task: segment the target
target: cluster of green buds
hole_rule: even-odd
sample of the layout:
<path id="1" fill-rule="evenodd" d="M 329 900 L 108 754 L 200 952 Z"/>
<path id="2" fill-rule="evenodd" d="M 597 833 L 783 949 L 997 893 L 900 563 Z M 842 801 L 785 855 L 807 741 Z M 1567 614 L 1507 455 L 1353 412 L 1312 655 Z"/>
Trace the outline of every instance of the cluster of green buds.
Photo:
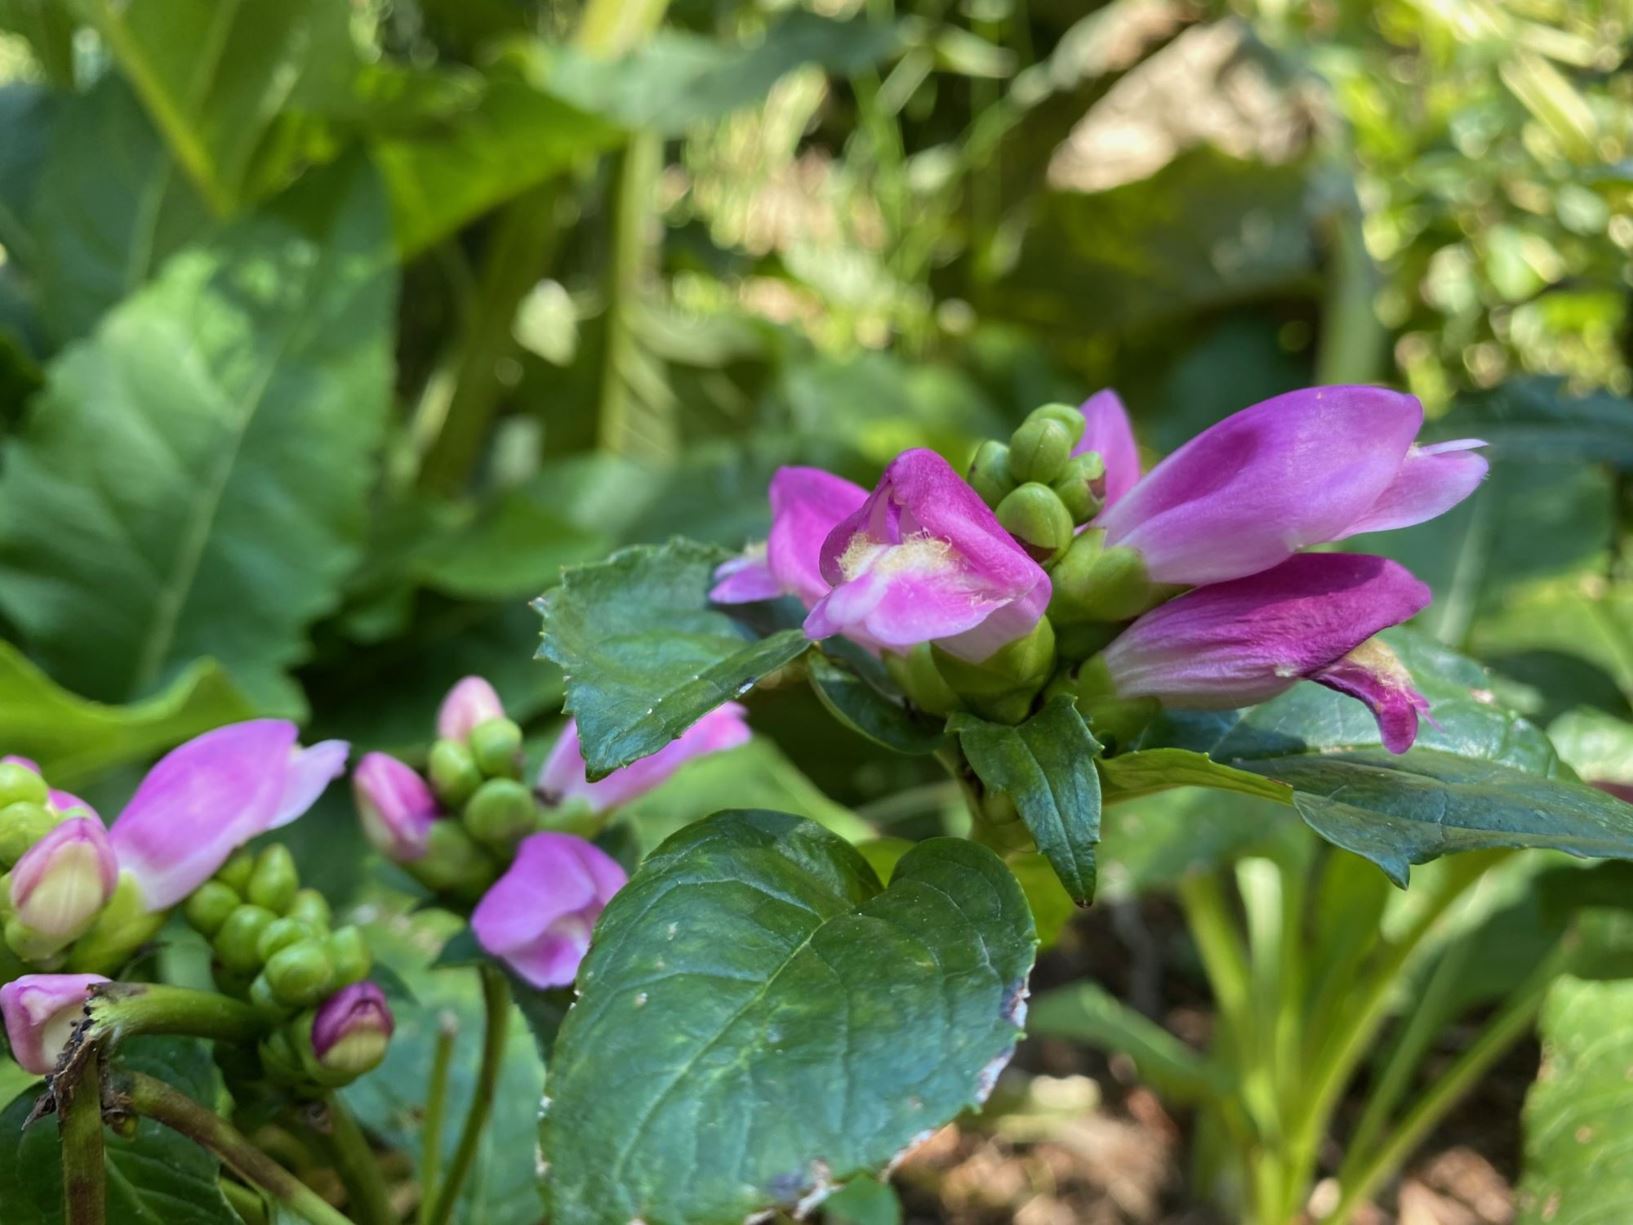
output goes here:
<path id="1" fill-rule="evenodd" d="M 460 825 L 480 846 L 507 861 L 522 838 L 538 829 L 539 805 L 531 789 L 522 781 L 522 731 L 514 721 L 501 716 L 477 723 L 464 738 L 443 737 L 434 742 L 427 761 L 430 786 L 444 812 L 457 817 Z"/>
<path id="2" fill-rule="evenodd" d="M 257 1046 L 260 1069 L 271 1083 L 298 1093 L 316 1094 L 343 1086 L 377 1067 L 385 1057 L 395 1023 L 383 992 L 373 983 L 364 981 L 343 988 L 327 997 L 318 1007 L 305 1010 L 272 1030 Z"/>
<path id="3" fill-rule="evenodd" d="M 91 811 L 69 795 L 51 791 L 38 771 L 16 758 L 0 762 L 0 903 L 5 943 L 14 956 L 41 969 L 56 969 L 66 961 L 70 947 L 94 925 L 114 895 L 118 880 L 118 866 L 104 827 Z"/>
<path id="4" fill-rule="evenodd" d="M 1067 404 L 1049 404 L 1034 410 L 1012 434 L 1007 444 L 992 439 L 980 445 L 969 469 L 969 483 L 993 509 L 998 520 L 1046 570 L 1060 561 L 1072 544 L 1078 527 L 1087 524 L 1100 510 L 1105 467 L 1103 458 L 1095 451 L 1074 454 L 1087 428 L 1081 411 Z"/>
<path id="5" fill-rule="evenodd" d="M 293 858 L 285 847 L 275 843 L 255 855 L 239 853 L 188 898 L 183 912 L 189 924 L 210 941 L 214 957 L 213 973 L 217 987 L 225 994 L 243 999 L 270 1016 L 284 1018 L 315 1005 L 336 991 L 367 978 L 372 960 L 361 932 L 354 926 L 333 927 L 329 904 L 318 891 L 301 887 Z"/>

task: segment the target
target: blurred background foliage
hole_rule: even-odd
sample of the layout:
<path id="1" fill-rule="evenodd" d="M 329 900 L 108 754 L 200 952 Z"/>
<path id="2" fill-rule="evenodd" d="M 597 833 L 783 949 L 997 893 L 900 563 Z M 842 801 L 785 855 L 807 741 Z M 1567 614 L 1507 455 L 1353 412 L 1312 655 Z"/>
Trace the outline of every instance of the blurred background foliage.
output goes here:
<path id="1" fill-rule="evenodd" d="M 428 741 L 434 702 L 463 673 L 484 672 L 543 743 L 560 703 L 560 678 L 532 657 L 539 622 L 526 605 L 567 565 L 676 533 L 736 546 L 765 530 L 768 474 L 789 460 L 820 464 L 866 482 L 902 447 L 932 445 L 958 461 L 1041 402 L 1117 387 L 1154 455 L 1236 408 L 1310 382 L 1389 382 L 1421 395 L 1438 436 L 1491 439 L 1494 475 L 1476 499 L 1438 522 L 1358 547 L 1392 551 L 1436 588 L 1423 629 L 1492 666 L 1501 696 L 1550 728 L 1565 759 L 1592 778 L 1633 785 L 1633 590 L 1627 539 L 1632 465 L 1633 5 L 1626 0 L 1111 0 L 587 0 L 0 0 L 0 742 L 112 807 L 142 761 L 203 727 L 264 712 L 414 759 Z M 758 739 L 732 767 L 696 765 L 635 814 L 647 841 L 717 807 L 753 803 L 807 813 L 838 827 L 918 835 L 953 820 L 945 785 L 818 718 L 803 688 L 757 700 Z M 1276 838 L 1247 800 L 1197 831 L 1193 798 L 1176 792 L 1113 816 L 1107 884 L 1132 896 Z M 344 895 L 364 880 L 343 796 L 297 827 L 310 877 Z"/>

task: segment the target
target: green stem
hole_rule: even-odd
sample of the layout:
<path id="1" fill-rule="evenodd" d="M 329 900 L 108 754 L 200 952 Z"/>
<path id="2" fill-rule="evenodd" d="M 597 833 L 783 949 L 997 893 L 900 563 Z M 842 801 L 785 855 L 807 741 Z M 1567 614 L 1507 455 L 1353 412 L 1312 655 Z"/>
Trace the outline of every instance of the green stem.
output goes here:
<path id="1" fill-rule="evenodd" d="M 606 280 L 605 340 L 599 397 L 598 442 L 602 449 L 621 454 L 664 449 L 664 438 L 642 436 L 652 432 L 636 420 L 635 404 L 627 377 L 637 358 L 634 313 L 655 255 L 653 239 L 653 191 L 662 166 L 662 140 L 654 134 L 643 133 L 632 136 L 627 146 L 613 158 L 613 198 L 611 208 L 611 251 Z"/>
<path id="2" fill-rule="evenodd" d="M 351 1215 L 367 1225 L 391 1225 L 399 1219 L 392 1208 L 389 1195 L 376 1158 L 363 1131 L 336 1094 L 330 1094 L 325 1101 L 330 1128 L 328 1139 L 332 1158 L 346 1188 Z"/>
<path id="3" fill-rule="evenodd" d="M 1350 198 L 1331 214 L 1331 245 L 1329 253 L 1328 288 L 1323 308 L 1315 372 L 1316 382 L 1323 385 L 1372 382 L 1378 378 L 1388 336 L 1377 316 L 1373 301 L 1377 287 L 1377 271 L 1365 247 L 1360 203 Z"/>
<path id="4" fill-rule="evenodd" d="M 1369 1156 L 1345 1163 L 1354 1169 L 1340 1173 L 1341 1196 L 1337 1205 L 1323 1221 L 1323 1225 L 1343 1225 L 1386 1177 L 1397 1171 L 1438 1122 L 1476 1085 L 1485 1072 L 1529 1031 L 1550 986 L 1567 965 L 1568 955 L 1560 946 L 1533 972 L 1480 1034 L 1391 1131 L 1389 1140 Z"/>
<path id="5" fill-rule="evenodd" d="M 244 1184 L 231 1179 L 223 1178 L 219 1184 L 222 1192 L 232 1209 L 246 1225 L 269 1225 L 265 1202 L 260 1194 Z"/>
<path id="6" fill-rule="evenodd" d="M 101 1061 L 93 1055 L 77 1068 L 66 1071 L 60 1079 L 68 1082 L 59 1087 L 55 1084 L 61 1143 L 66 1225 L 103 1225 L 106 1220 L 106 1178 L 101 1093 Z"/>
<path id="7" fill-rule="evenodd" d="M 427 1225 L 445 1225 L 451 1218 L 463 1185 L 473 1165 L 490 1115 L 505 1048 L 510 1011 L 509 990 L 503 974 L 493 966 L 483 965 L 480 969 L 485 1011 L 483 1051 L 477 1079 L 460 1138 L 445 1181 L 437 1190 L 434 1206 L 427 1219 Z"/>
<path id="8" fill-rule="evenodd" d="M 451 1014 L 444 1014 L 439 1023 L 422 1125 L 421 1198 L 418 1219 L 421 1225 L 427 1225 L 433 1204 L 433 1198 L 440 1176 L 442 1141 L 449 1075 L 454 1044 L 458 1031 L 458 1020 Z"/>
<path id="9" fill-rule="evenodd" d="M 165 985 L 138 983 L 106 983 L 92 989 L 87 1010 L 92 1022 L 82 1034 L 82 1041 L 115 1044 L 132 1035 L 182 1035 L 231 1042 L 244 1042 L 261 1036 L 269 1026 L 266 1020 L 247 1003 L 213 992 Z"/>
<path id="10" fill-rule="evenodd" d="M 265 1155 L 223 1119 L 165 1083 L 141 1073 L 127 1071 L 121 1074 L 116 1086 L 124 1107 L 182 1134 L 209 1151 L 247 1181 L 259 1186 L 291 1213 L 312 1225 L 353 1225 L 299 1179 Z"/>
<path id="11" fill-rule="evenodd" d="M 612 58 L 627 52 L 645 40 L 646 36 L 660 24 L 667 9 L 669 0 L 589 0 L 584 9 L 574 40 L 579 49 L 597 57 Z"/>

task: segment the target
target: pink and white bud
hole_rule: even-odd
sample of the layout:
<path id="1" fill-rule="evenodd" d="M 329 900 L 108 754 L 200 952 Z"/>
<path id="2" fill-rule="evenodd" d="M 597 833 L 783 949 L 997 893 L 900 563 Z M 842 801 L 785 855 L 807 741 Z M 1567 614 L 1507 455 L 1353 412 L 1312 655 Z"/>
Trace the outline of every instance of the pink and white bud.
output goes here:
<path id="1" fill-rule="evenodd" d="M 364 981 L 346 987 L 330 996 L 318 1007 L 313 1020 L 311 1035 L 313 1053 L 320 1066 L 329 1072 L 351 1077 L 360 1076 L 378 1066 L 384 1058 L 394 1030 L 394 1019 L 383 992 L 375 983 Z"/>
<path id="2" fill-rule="evenodd" d="M 538 775 L 537 788 L 551 804 L 581 798 L 596 812 L 608 811 L 658 787 L 690 760 L 746 744 L 751 735 L 744 706 L 730 701 L 703 716 L 675 740 L 657 752 L 614 771 L 599 781 L 589 783 L 575 721 L 569 720 Z"/>
<path id="3" fill-rule="evenodd" d="M 370 752 L 363 757 L 353 774 L 353 788 L 362 828 L 370 844 L 395 862 L 404 863 L 419 859 L 424 855 L 432 823 L 439 815 L 439 806 L 427 782 L 411 767 L 384 753 Z"/>
<path id="4" fill-rule="evenodd" d="M 14 921 L 28 931 L 27 950 L 17 950 L 32 960 L 53 955 L 88 930 L 112 896 L 117 880 L 117 865 L 105 829 L 92 818 L 71 818 L 56 826 L 21 857 L 10 874 L 10 903 Z"/>
<path id="5" fill-rule="evenodd" d="M 0 1006 L 13 1058 L 27 1072 L 40 1076 L 51 1075 L 78 1022 L 83 1019 L 88 990 L 96 984 L 109 981 L 103 976 L 91 974 L 73 975 L 40 974 L 23 976 L 0 987 Z"/>
<path id="6" fill-rule="evenodd" d="M 544 988 L 570 985 L 590 944 L 593 926 L 610 898 L 628 881 L 623 869 L 596 846 L 572 835 L 548 832 L 532 835 L 520 844 L 514 863 L 487 892 L 474 910 L 470 924 L 481 946 L 533 986 Z"/>
<path id="7" fill-rule="evenodd" d="M 437 720 L 437 737 L 463 743 L 468 741 L 471 731 L 482 724 L 505 716 L 502 702 L 491 684 L 483 678 L 475 675 L 463 678 L 450 689 L 439 710 Z"/>
<path id="8" fill-rule="evenodd" d="M 1103 505 L 1109 507 L 1121 499 L 1141 477 L 1141 462 L 1138 447 L 1124 406 L 1114 390 L 1105 389 L 1090 397 L 1079 407 L 1086 423 L 1084 434 L 1072 452 L 1074 456 L 1092 452 L 1100 455 L 1104 464 L 1103 486 L 1100 490 Z"/>

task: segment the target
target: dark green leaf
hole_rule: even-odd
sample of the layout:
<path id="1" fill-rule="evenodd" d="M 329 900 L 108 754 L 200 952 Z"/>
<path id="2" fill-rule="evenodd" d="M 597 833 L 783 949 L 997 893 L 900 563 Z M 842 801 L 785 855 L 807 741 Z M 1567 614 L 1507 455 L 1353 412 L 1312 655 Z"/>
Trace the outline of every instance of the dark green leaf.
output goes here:
<path id="1" fill-rule="evenodd" d="M 54 134 L 63 104 L 61 98 L 38 84 L 12 81 L 0 87 L 0 130 L 7 132 L 6 140 L 0 143 L 0 244 L 6 248 L 9 263 L 15 261 L 32 271 L 36 256 L 32 203 L 38 179 L 54 145 Z M 5 23 L 7 0 L 0 0 L 0 23 Z"/>
<path id="2" fill-rule="evenodd" d="M 1100 759 L 1098 763 L 1108 803 L 1181 786 L 1202 786 L 1235 791 L 1284 804 L 1292 802 L 1289 788 L 1253 773 L 1220 764 L 1202 753 L 1176 748 L 1154 748 Z"/>
<path id="3" fill-rule="evenodd" d="M 860 673 L 859 669 L 833 658 L 824 652 L 812 652 L 806 660 L 811 685 L 822 703 L 841 723 L 885 748 L 909 755 L 922 755 L 935 752 L 947 742 L 942 723 L 911 710 Z"/>
<path id="4" fill-rule="evenodd" d="M 1633 400 L 1604 391 L 1581 395 L 1573 394 L 1561 378 L 1528 377 L 1509 380 L 1493 390 L 1469 394 L 1459 399 L 1448 414 L 1434 422 L 1431 433 L 1438 438 L 1477 436 L 1488 442 L 1493 459 L 1513 459 L 1523 463 L 1606 463 L 1633 469 Z"/>
<path id="5" fill-rule="evenodd" d="M 213 243 L 173 256 L 156 281 L 111 312 L 91 340 L 71 348 L 51 366 L 48 385 L 10 448 L 0 483 L 0 602 L 55 678 L 88 696 L 121 701 L 155 692 L 200 655 L 216 657 L 263 709 L 298 710 L 301 702 L 284 670 L 303 656 L 306 625 L 338 601 L 340 580 L 356 557 L 390 390 L 394 283 L 383 195 L 367 167 L 354 160 L 304 179 L 301 188 L 268 213 L 243 219 Z"/>
<path id="6" fill-rule="evenodd" d="M 988 790 L 1008 795 L 1041 851 L 1047 857 L 1070 896 L 1081 905 L 1093 899 L 1096 875 L 1095 848 L 1100 838 L 1101 791 L 1094 760 L 1100 749 L 1070 697 L 1059 697 L 1019 726 L 988 723 L 968 714 L 955 715 L 949 724 L 970 764 Z"/>
<path id="7" fill-rule="evenodd" d="M 823 1203 L 823 1220 L 829 1225 L 901 1225 L 903 1217 L 901 1204 L 895 1192 L 889 1185 L 872 1178 L 863 1177 L 855 1180 Z"/>
<path id="8" fill-rule="evenodd" d="M 1018 1038 L 1017 1012 L 1036 945 L 1031 919 L 1014 879 L 991 852 L 965 840 L 931 839 L 903 857 L 885 890 L 857 852 L 820 827 L 782 814 L 732 811 L 691 827 L 662 846 L 607 908 L 579 978 L 580 996 L 558 1038 L 543 1133 L 554 1225 L 623 1225 L 636 1217 L 655 1225 L 735 1221 L 775 1208 L 808 1204 L 860 1174 L 880 1169 L 911 1142 L 983 1099 Z"/>
<path id="9" fill-rule="evenodd" d="M 726 556 L 718 550 L 679 539 L 663 546 L 638 546 L 620 551 L 604 563 L 565 571 L 561 585 L 536 603 L 545 623 L 540 655 L 560 665 L 566 674 L 567 709 L 576 719 L 590 778 L 595 779 L 664 747 L 710 710 L 747 692 L 758 680 L 798 658 L 811 645 L 800 630 L 787 630 L 757 641 L 737 622 L 707 603 L 715 568 Z"/>

